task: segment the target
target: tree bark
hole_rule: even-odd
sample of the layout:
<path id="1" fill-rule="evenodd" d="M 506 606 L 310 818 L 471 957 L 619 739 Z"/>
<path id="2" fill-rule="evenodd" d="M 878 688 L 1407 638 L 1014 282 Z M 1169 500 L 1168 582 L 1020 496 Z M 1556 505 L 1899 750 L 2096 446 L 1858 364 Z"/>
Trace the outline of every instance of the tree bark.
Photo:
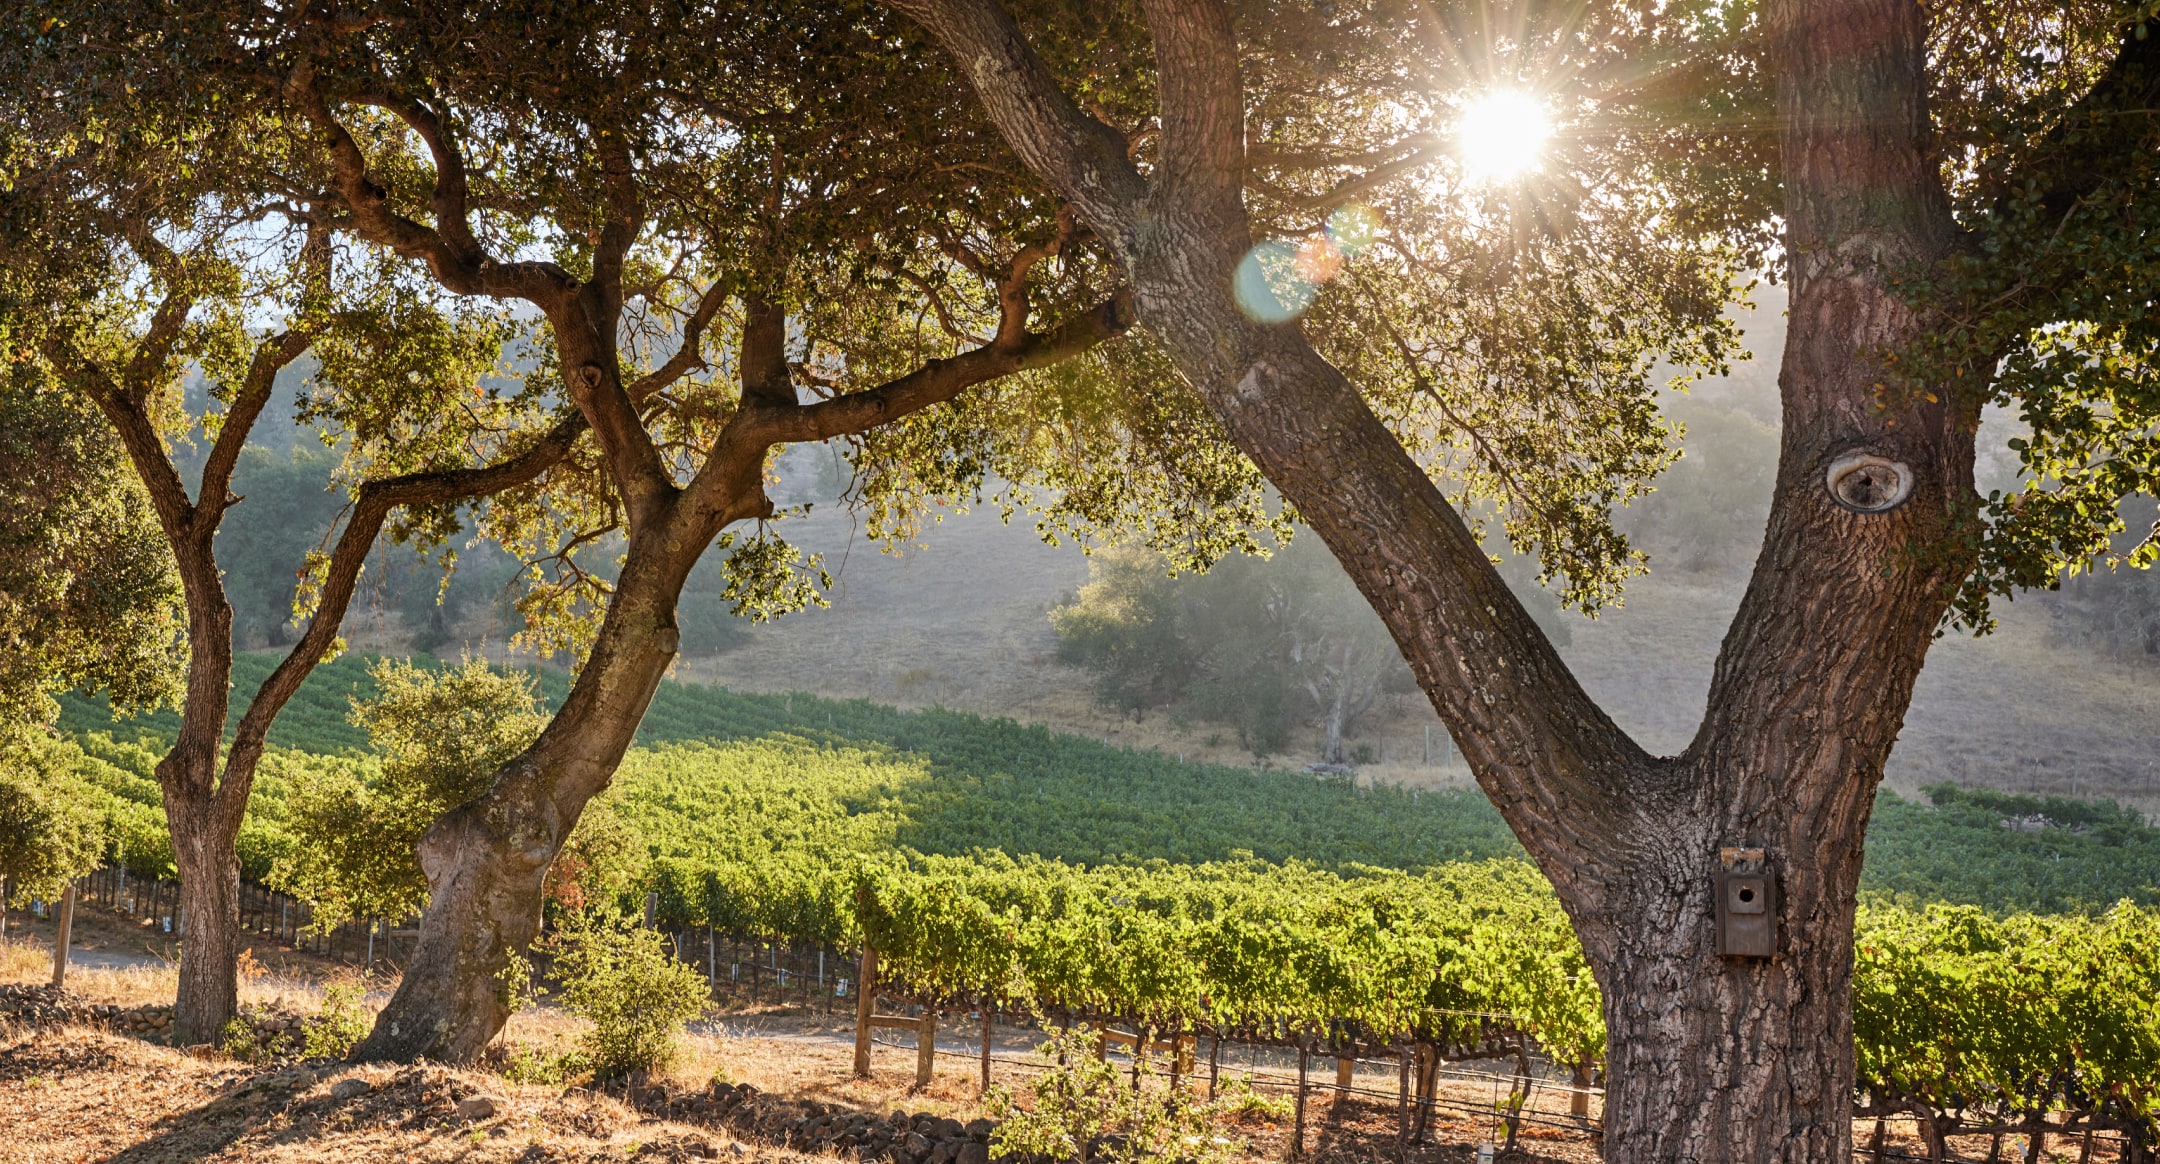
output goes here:
<path id="1" fill-rule="evenodd" d="M 684 552 L 656 544 L 667 530 L 634 537 L 599 637 L 567 700 L 532 746 L 501 768 L 488 792 L 439 818 L 422 839 L 418 855 L 430 889 L 417 944 L 397 990 L 354 1058 L 469 1062 L 482 1053 L 509 1017 L 499 975 L 539 937 L 545 877 L 587 801 L 606 787 L 679 645 L 673 611 L 683 580 L 717 527 Z"/>
<path id="2" fill-rule="evenodd" d="M 216 1042 L 227 1023 L 238 1013 L 237 985 L 239 864 L 234 845 L 238 829 L 228 831 L 219 824 L 205 821 L 173 829 L 175 862 L 179 870 L 180 965 L 173 1031 L 173 1045 L 183 1047 Z"/>
<path id="3" fill-rule="evenodd" d="M 1921 8 L 1900 0 L 1786 1 L 1765 6 L 1778 80 L 1793 291 L 1783 377 L 1784 425 L 1779 476 L 1765 548 L 1719 661 L 1699 737 L 1677 758 L 1648 756 L 1588 699 L 1428 478 L 1345 380 L 1291 328 L 1248 322 L 1231 302 L 1232 269 L 1251 240 L 1240 200 L 1242 116 L 1233 25 L 1217 0 L 1147 0 L 1161 78 L 1163 163 L 1145 179 L 1113 152 L 1115 134 L 1080 111 L 994 0 L 893 0 L 947 44 L 1010 144 L 1117 248 L 1146 323 L 1231 435 L 1328 545 L 1380 615 L 1486 791 L 1559 892 L 1604 993 L 1609 1045 L 1604 1154 L 1611 1162 L 1848 1161 L 1851 1149 L 1851 930 L 1866 817 L 1928 644 L 1966 560 L 1937 551 L 1970 521 L 1973 405 L 1938 389 L 1944 404 L 1883 398 L 1881 359 L 1920 326 L 1888 289 L 1891 278 L 1940 260 L 1953 241 L 1946 200 L 1927 143 Z M 1783 897 L 1775 958 L 1720 958 L 1713 930 L 1712 876 L 1725 847 L 1766 849 Z M 1908 498 L 1874 513 L 1840 506 L 1828 485 L 1832 468 L 1857 453 L 1900 464 Z"/>

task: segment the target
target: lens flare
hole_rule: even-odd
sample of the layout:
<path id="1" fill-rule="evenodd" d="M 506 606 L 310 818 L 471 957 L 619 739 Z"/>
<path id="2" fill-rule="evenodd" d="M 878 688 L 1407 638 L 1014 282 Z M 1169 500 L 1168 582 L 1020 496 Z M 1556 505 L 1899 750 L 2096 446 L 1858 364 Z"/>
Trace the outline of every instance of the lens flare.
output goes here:
<path id="1" fill-rule="evenodd" d="M 1333 211 L 1323 231 L 1298 241 L 1275 239 L 1257 244 L 1240 261 L 1233 278 L 1233 293 L 1241 311 L 1256 322 L 1276 325 L 1294 320 L 1311 307 L 1323 286 L 1339 275 L 1345 263 L 1376 241 L 1382 226 L 1380 215 L 1369 207 L 1351 203 Z"/>
<path id="2" fill-rule="evenodd" d="M 1484 181 L 1503 181 L 1535 168 L 1552 131 L 1547 111 L 1533 96 L 1516 90 L 1496 90 L 1480 96 L 1464 108 L 1456 127 L 1458 156 L 1469 178 Z"/>
<path id="3" fill-rule="evenodd" d="M 1234 275 L 1234 293 L 1238 306 L 1253 321 L 1266 324 L 1280 324 L 1295 319 L 1311 306 L 1319 291 L 1318 285 L 1301 278 L 1297 270 L 1298 246 L 1285 240 L 1270 240 L 1254 246 L 1240 262 Z"/>

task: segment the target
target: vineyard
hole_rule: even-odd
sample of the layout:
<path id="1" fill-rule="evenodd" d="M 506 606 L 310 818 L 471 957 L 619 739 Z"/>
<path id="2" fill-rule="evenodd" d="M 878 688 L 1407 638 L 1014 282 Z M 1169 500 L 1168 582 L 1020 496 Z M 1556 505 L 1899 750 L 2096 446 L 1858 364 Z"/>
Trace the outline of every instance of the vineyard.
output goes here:
<path id="1" fill-rule="evenodd" d="M 1342 1057 L 1405 1055 L 1424 1095 L 1441 1060 L 1533 1049 L 1588 1083 L 1604 1048 L 1599 996 L 1557 900 L 1477 793 L 1409 791 L 1283 771 L 1199 765 L 971 715 L 666 685 L 609 800 L 644 848 L 657 925 L 685 934 L 684 957 L 711 956 L 711 937 L 844 951 L 866 941 L 878 950 L 880 991 L 931 1008 L 979 1008 L 1174 1035 L 1194 1033 Z M 2120 1135 L 2135 1160 L 2160 1134 L 2160 832 L 2118 806 L 1941 788 L 1925 804 L 1883 794 L 1871 831 L 1854 991 L 1861 1115 L 1918 1117 L 1924 1134 Z M 283 780 L 313 764 L 369 765 L 364 736 L 330 713 L 364 688 L 365 672 L 344 661 L 322 672 L 260 781 L 241 849 L 251 876 L 264 876 L 280 852 Z M 107 733 L 157 735 L 155 718 L 115 726 L 92 704 L 69 705 L 91 780 L 110 794 L 126 864 L 154 876 L 162 860 L 152 747 Z M 836 965 L 825 991 L 844 991 L 847 971 Z"/>

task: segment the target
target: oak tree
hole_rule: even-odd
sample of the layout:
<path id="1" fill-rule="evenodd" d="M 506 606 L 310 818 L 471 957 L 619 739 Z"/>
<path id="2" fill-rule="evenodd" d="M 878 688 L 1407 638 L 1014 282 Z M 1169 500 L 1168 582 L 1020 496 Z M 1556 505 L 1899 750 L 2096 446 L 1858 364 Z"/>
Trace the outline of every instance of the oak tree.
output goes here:
<path id="1" fill-rule="evenodd" d="M 1119 343 L 1131 310 L 1093 235 L 1012 160 L 935 57 L 886 51 L 908 25 L 880 8 L 821 7 L 817 21 L 791 5 L 391 5 L 278 10 L 211 1 L 127 11 L 71 7 L 45 83 L 70 94 L 96 80 L 180 109 L 217 107 L 272 164 L 257 179 L 310 241 L 399 287 L 524 324 L 525 399 L 572 410 L 568 452 L 525 488 L 495 495 L 478 528 L 535 563 L 522 605 L 529 644 L 571 653 L 579 672 L 568 696 L 533 741 L 427 831 L 418 848 L 430 899 L 416 953 L 361 1055 L 470 1059 L 505 1020 L 499 973 L 536 935 L 546 873 L 587 803 L 606 787 L 680 641 L 674 608 L 690 570 L 717 544 L 737 609 L 762 616 L 815 600 L 821 570 L 786 544 L 765 484 L 770 453 L 788 443 L 845 440 L 858 472 L 855 495 L 884 535 L 906 536 L 936 498 L 1034 508 L 1051 536 L 1088 531 L 1133 512 L 1163 515 L 1146 534 L 1158 547 L 1200 560 L 1252 541 L 1251 529 L 1274 522 L 1250 465 L 1223 450 L 1197 401 L 1166 392 L 1167 364 L 1149 347 Z M 340 417 L 374 417 L 399 397 L 331 384 L 323 408 Z M 406 422 L 437 425 L 457 410 L 420 390 Z M 187 205 L 224 206 L 233 196 L 222 190 Z"/>
<path id="2" fill-rule="evenodd" d="M 1854 1047 L 1849 1006 L 1856 879 L 1873 795 L 1929 644 L 1948 613 L 1984 621 L 1986 598 L 2106 551 L 2118 500 L 2154 480 L 2156 277 L 2151 248 L 2160 41 L 2149 4 L 1923 6 L 1905 0 L 1766 0 L 1760 5 L 1227 3 L 1222 0 L 1142 0 L 1129 6 L 890 0 L 929 30 L 962 69 L 1006 140 L 1112 251 L 1144 326 L 1245 452 L 1341 560 L 1396 641 L 1482 785 L 1553 880 L 1604 991 L 1608 1037 L 1605 1158 L 1625 1161 L 1834 1161 L 1849 1158 Z M 1481 205 L 1428 194 L 1426 212 L 1511 230 L 1535 254 L 1594 238 L 1598 212 L 1645 197 L 1660 213 L 1636 221 L 1683 252 L 1691 243 L 1774 262 L 1791 289 L 1777 483 L 1763 549 L 1713 675 L 1697 738 L 1678 756 L 1652 756 L 1624 733 L 1583 690 L 1481 553 L 1476 535 L 1434 479 L 1436 442 L 1458 450 L 1474 476 L 1510 473 L 1511 447 L 1548 466 L 1509 500 L 1568 588 L 1597 587 L 1619 558 L 1543 521 L 1539 484 L 1580 502 L 1569 517 L 1613 500 L 1539 435 L 1588 419 L 1555 392 L 1526 435 L 1498 441 L 1462 401 L 1536 399 L 1563 385 L 1597 399 L 1606 389 L 1574 367 L 1548 380 L 1473 374 L 1486 335 L 1531 330 L 1543 349 L 1638 326 L 1626 306 L 1522 304 L 1522 319 L 1498 321 L 1481 311 L 1484 285 L 1429 283 L 1424 310 L 1464 322 L 1455 343 L 1400 344 L 1342 327 L 1323 291 L 1300 326 L 1251 293 L 1242 265 L 1265 261 L 1268 234 L 1326 253 L 1315 210 L 1419 170 L 1454 145 L 1454 113 L 1498 88 L 1534 93 L 1561 126 L 1556 151 L 1528 184 L 1489 191 Z M 1712 922 L 1714 875 L 1759 855 L 1779 886 L 1774 957 L 1721 957 Z M 1974 446 L 1983 404 L 2010 401 L 2023 409 L 2031 488 L 1983 500 L 1973 489 Z M 1440 417 L 1404 415 L 1379 371 L 1445 383 Z M 1455 260 L 1461 251 L 1419 248 L 1412 269 Z M 1534 265 L 1517 259 L 1502 285 L 1535 286 Z"/>
<path id="3" fill-rule="evenodd" d="M 142 496 L 186 612 L 181 727 L 157 770 L 180 883 L 184 932 L 174 1036 L 188 1043 L 213 1041 L 237 1007 L 238 834 L 270 724 L 314 667 L 342 647 L 338 629 L 372 548 L 385 530 L 427 545 L 455 526 L 455 504 L 530 480 L 564 456 L 583 420 L 523 394 L 521 384 L 483 386 L 509 330 L 501 316 L 448 309 L 364 256 L 340 256 L 317 208 L 294 199 L 275 135 L 211 91 L 166 93 L 86 62 L 134 43 L 123 25 L 70 24 L 74 38 L 55 37 L 56 16 L 13 17 L 5 42 L 7 120 L 20 131 L 0 183 L 0 291 L 13 359 L 100 413 L 133 481 L 120 487 Z M 284 370 L 307 353 L 319 363 L 303 413 L 341 442 L 350 507 L 326 548 L 288 566 L 306 578 L 305 630 L 231 725 L 232 613 L 217 560 L 217 534 L 246 501 L 229 489 L 240 454 Z M 207 382 L 207 403 L 191 411 L 184 387 L 197 374 Z M 81 530 L 97 530 L 100 513 L 88 506 L 65 516 Z M 206 445 L 196 472 L 181 449 Z"/>

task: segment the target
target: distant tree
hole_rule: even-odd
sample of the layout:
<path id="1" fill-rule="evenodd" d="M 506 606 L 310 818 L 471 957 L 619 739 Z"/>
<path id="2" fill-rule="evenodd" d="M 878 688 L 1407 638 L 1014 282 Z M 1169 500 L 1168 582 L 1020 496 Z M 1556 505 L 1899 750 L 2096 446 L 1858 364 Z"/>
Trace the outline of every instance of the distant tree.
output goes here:
<path id="1" fill-rule="evenodd" d="M 66 884 L 96 869 L 106 850 L 102 795 L 73 772 L 77 751 L 65 742 L 49 739 L 0 737 L 0 936 L 5 936 L 7 895 L 57 898 Z"/>
<path id="2" fill-rule="evenodd" d="M 1157 709 L 1234 727 L 1242 744 L 1261 756 L 1288 750 L 1293 729 L 1316 722 L 1322 727 L 1319 759 L 1330 764 L 1347 763 L 1346 740 L 1381 693 L 1415 691 L 1414 680 L 1383 625 L 1324 546 L 1301 538 L 1266 558 L 1238 556 L 1205 572 L 1174 575 L 1162 554 L 1117 547 L 1092 557 L 1089 580 L 1070 602 L 1051 611 L 1061 661 L 1095 672 L 1099 702 L 1129 713 Z M 1516 558 L 1508 566 L 1548 636 L 1562 645 L 1570 638 L 1556 603 L 1527 577 L 1535 570 Z"/>
<path id="3" fill-rule="evenodd" d="M 242 450 L 233 471 L 233 490 L 248 501 L 245 519 L 220 529 L 215 547 L 224 570 L 226 594 L 234 609 L 233 639 L 237 645 L 279 647 L 289 645 L 305 618 L 295 607 L 308 555 L 333 532 L 350 499 L 334 480 L 342 455 L 311 441 L 282 452 L 252 445 Z"/>
<path id="4" fill-rule="evenodd" d="M 1331 558 L 1296 541 L 1268 559 L 1233 558 L 1204 573 L 1172 577 L 1162 555 L 1118 548 L 1095 555 L 1088 580 L 1072 602 L 1051 612 L 1061 660 L 1096 673 L 1098 701 L 1129 713 L 1157 709 L 1233 727 L 1240 742 L 1260 757 L 1288 750 L 1293 730 L 1318 719 L 1323 729 L 1322 762 L 1345 763 L 1344 740 L 1385 685 L 1410 691 L 1409 673 L 1378 622 Z"/>

